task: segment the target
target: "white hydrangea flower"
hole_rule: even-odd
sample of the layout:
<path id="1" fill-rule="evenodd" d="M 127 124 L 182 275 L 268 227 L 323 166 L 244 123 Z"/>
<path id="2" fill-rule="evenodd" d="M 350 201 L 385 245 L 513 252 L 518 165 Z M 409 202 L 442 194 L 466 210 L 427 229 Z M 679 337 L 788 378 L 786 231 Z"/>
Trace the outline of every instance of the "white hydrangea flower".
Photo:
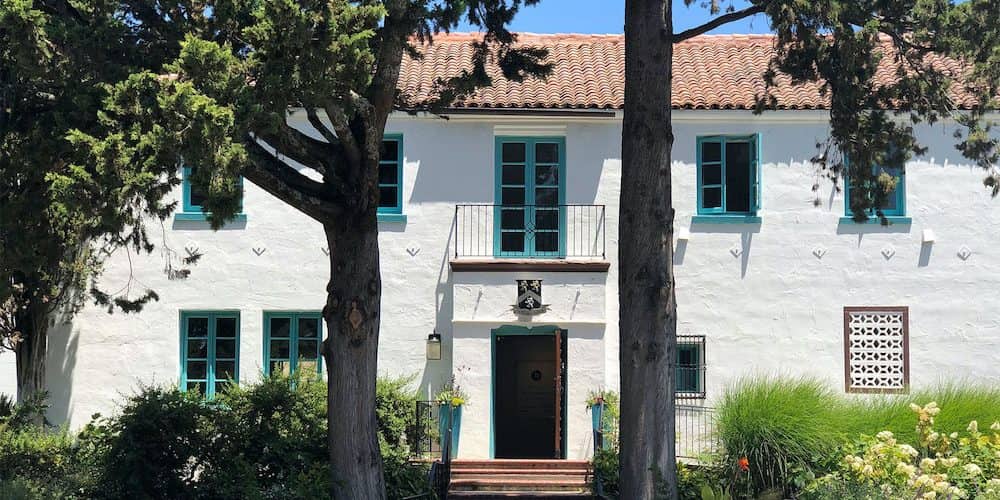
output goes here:
<path id="1" fill-rule="evenodd" d="M 936 460 L 932 458 L 923 458 L 920 463 L 920 468 L 926 471 L 934 468 L 936 464 Z"/>
<path id="2" fill-rule="evenodd" d="M 969 423 L 969 424 L 967 428 L 968 432 L 973 433 L 979 432 L 978 431 L 978 423 L 975 419 Z"/>
<path id="3" fill-rule="evenodd" d="M 973 463 L 968 463 L 963 468 L 968 474 L 972 476 L 976 476 L 982 474 L 982 470 L 977 464 Z"/>
<path id="4" fill-rule="evenodd" d="M 919 451 L 914 448 L 908 444 L 900 444 L 900 450 L 906 454 L 910 456 L 915 457 L 919 455 Z"/>
<path id="5" fill-rule="evenodd" d="M 892 432 L 887 430 L 883 430 L 876 435 L 877 438 L 882 441 L 888 441 L 894 437 L 893 433 Z"/>

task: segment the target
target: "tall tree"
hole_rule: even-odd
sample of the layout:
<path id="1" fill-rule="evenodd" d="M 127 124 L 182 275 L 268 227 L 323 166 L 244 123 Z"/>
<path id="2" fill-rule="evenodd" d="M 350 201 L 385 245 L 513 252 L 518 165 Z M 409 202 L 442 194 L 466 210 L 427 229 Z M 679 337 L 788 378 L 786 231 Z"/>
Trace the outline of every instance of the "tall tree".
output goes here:
<path id="1" fill-rule="evenodd" d="M 899 165 L 925 150 L 914 137 L 914 125 L 950 117 L 963 126 L 956 135 L 956 148 L 988 173 L 984 183 L 995 197 L 1000 187 L 997 169 L 1000 145 L 991 131 L 987 111 L 996 109 L 1000 75 L 1000 29 L 993 20 L 1000 16 L 1000 1 L 972 0 L 959 3 L 948 0 L 753 0 L 721 9 L 720 1 L 698 2 L 716 16 L 709 23 L 675 32 L 671 0 L 626 0 L 625 33 L 625 91 L 619 261 L 621 403 L 621 498 L 646 499 L 663 495 L 676 499 L 674 373 L 677 313 L 672 253 L 674 213 L 671 197 L 671 151 L 673 139 L 670 106 L 673 44 L 758 13 L 766 16 L 776 36 L 774 57 L 764 78 L 769 90 L 758 97 L 758 113 L 778 105 L 769 92 L 785 74 L 784 85 L 818 81 L 830 103 L 829 140 L 820 145 L 815 162 L 835 183 L 842 179 L 850 183 L 850 207 L 859 219 L 873 213 L 888 224 L 879 207 L 897 179 L 875 173 L 873 165 Z M 875 77 L 879 65 L 889 68 L 890 79 Z"/>
<path id="2" fill-rule="evenodd" d="M 178 182 L 176 174 L 181 164 L 196 166 L 191 183 L 208 194 L 204 205 L 215 228 L 239 211 L 240 175 L 322 224 L 329 245 L 330 277 L 323 315 L 328 327 L 324 350 L 329 381 L 329 446 L 335 498 L 381 498 L 385 496 L 374 409 L 381 290 L 377 224 L 379 158 L 385 121 L 401 101 L 396 89 L 404 56 L 419 57 L 418 45 L 464 20 L 484 30 L 466 72 L 438 83 L 439 96 L 432 109 L 491 83 L 485 65 L 498 64 L 505 78 L 515 80 L 548 74 L 544 51 L 514 46 L 516 37 L 505 28 L 520 8 L 538 0 L 194 0 L 98 2 L 100 9 L 78 0 L 16 0 L 20 20 L 33 19 L 32 35 L 50 37 L 37 45 L 44 50 L 52 38 L 66 46 L 68 58 L 94 47 L 85 35 L 65 40 L 50 36 L 62 24 L 85 30 L 94 22 L 114 27 L 109 43 L 120 51 L 138 54 L 116 75 L 93 67 L 88 104 L 98 104 L 78 111 L 90 120 L 41 130 L 57 138 L 68 138 L 50 158 L 31 161 L 46 173 L 37 181 L 60 194 L 58 209 L 90 216 L 96 193 L 104 194 L 108 185 L 120 188 L 98 203 L 116 216 L 111 225 L 100 219 L 95 228 L 119 248 L 126 242 L 141 251 L 153 249 L 144 222 L 167 217 L 174 205 L 162 197 Z M 322 140 L 288 125 L 291 111 L 303 113 Z M 53 114 L 71 109 L 79 93 L 66 91 L 66 102 L 45 109 Z M 67 249 L 85 251 L 96 234 L 86 233 Z M 13 53 L 29 46 L 16 37 L 4 38 Z M 68 261 L 62 250 L 45 261 L 60 267 Z M 14 277 L 24 293 L 34 293 L 32 281 Z M 121 298 L 97 291 L 96 297 L 107 303 Z M 52 79 L 55 92 L 66 78 L 57 74 Z M 20 158 L 28 158 L 31 150 L 21 149 Z M 43 101 L 51 92 L 37 92 Z"/>

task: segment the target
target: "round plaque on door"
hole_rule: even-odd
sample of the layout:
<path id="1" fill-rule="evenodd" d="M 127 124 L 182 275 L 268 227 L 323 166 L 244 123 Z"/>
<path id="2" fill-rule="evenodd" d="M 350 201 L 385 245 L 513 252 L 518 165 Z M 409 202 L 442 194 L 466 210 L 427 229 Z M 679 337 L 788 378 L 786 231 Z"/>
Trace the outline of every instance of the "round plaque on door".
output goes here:
<path id="1" fill-rule="evenodd" d="M 530 376 L 532 380 L 537 382 L 537 381 L 541 380 L 542 376 L 541 371 L 536 369 L 532 371 Z"/>

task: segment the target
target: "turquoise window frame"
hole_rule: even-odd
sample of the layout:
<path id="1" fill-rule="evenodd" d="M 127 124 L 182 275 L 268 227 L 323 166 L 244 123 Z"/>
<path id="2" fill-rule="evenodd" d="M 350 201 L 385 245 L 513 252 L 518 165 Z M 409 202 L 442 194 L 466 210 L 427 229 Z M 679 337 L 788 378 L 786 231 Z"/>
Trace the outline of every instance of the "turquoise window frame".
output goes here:
<path id="1" fill-rule="evenodd" d="M 190 179 L 192 168 L 185 165 L 182 169 L 182 202 L 181 204 L 182 212 L 175 214 L 175 220 L 188 221 L 207 221 L 207 213 L 202 206 L 193 204 L 191 200 L 192 194 L 192 187 Z M 239 179 L 241 191 L 239 213 L 232 219 L 236 222 L 246 222 L 246 214 L 244 213 L 243 198 L 243 178 L 242 175 Z"/>
<path id="2" fill-rule="evenodd" d="M 271 337 L 271 319 L 286 318 L 290 319 L 289 334 L 289 371 L 292 375 L 298 371 L 298 361 L 299 319 L 314 319 L 318 321 L 317 340 L 317 374 L 321 374 L 323 369 L 322 344 L 324 332 L 324 324 L 321 312 L 315 311 L 265 311 L 263 315 L 264 329 L 264 346 L 263 351 L 264 373 L 267 377 L 271 375 L 270 365 L 272 360 L 270 351 Z"/>
<path id="3" fill-rule="evenodd" d="M 490 416 L 489 457 L 494 460 L 496 456 L 495 447 L 495 412 L 494 403 L 496 396 L 495 384 L 496 378 L 496 346 L 497 338 L 501 336 L 542 335 L 556 336 L 556 330 L 561 331 L 563 338 L 563 344 L 566 348 L 563 352 L 562 359 L 566 366 L 566 376 L 562 380 L 563 386 L 561 406 L 562 423 L 561 450 L 563 460 L 569 455 L 566 447 L 570 431 L 571 422 L 567 416 L 568 394 L 568 382 L 569 330 L 555 325 L 541 325 L 533 327 L 529 327 L 510 325 L 505 325 L 491 330 L 490 341 L 491 356 L 490 399 Z"/>
<path id="4" fill-rule="evenodd" d="M 395 221 L 399 220 L 398 216 L 402 214 L 403 210 L 403 168 L 404 160 L 403 156 L 404 146 L 402 134 L 384 134 L 383 138 L 383 142 L 390 141 L 396 141 L 396 161 L 385 161 L 380 159 L 379 166 L 395 166 L 397 175 L 396 177 L 397 183 L 379 183 L 377 187 L 395 187 L 397 195 L 394 206 L 388 207 L 379 206 L 377 210 L 379 220 L 386 221 Z"/>
<path id="5" fill-rule="evenodd" d="M 761 207 L 761 195 L 762 173 L 761 163 L 762 153 L 761 149 L 762 145 L 761 133 L 746 135 L 722 135 L 698 136 L 696 140 L 697 210 L 697 216 L 704 219 L 698 222 L 714 222 L 708 217 L 719 217 L 728 222 L 760 222 L 756 217 Z M 749 177 L 751 184 L 749 191 L 751 197 L 749 211 L 729 211 L 726 207 L 726 143 L 745 142 L 750 144 L 750 151 L 753 156 L 750 161 L 750 168 L 754 170 Z M 720 147 L 720 160 L 716 162 L 706 162 L 713 166 L 718 165 L 720 169 L 720 184 L 714 184 L 704 185 L 703 180 L 703 167 L 706 166 L 702 156 L 703 146 L 707 143 L 718 143 Z M 720 189 L 721 197 L 721 203 L 719 207 L 704 207 L 704 189 Z"/>
<path id="6" fill-rule="evenodd" d="M 201 382 L 205 384 L 205 398 L 211 400 L 216 396 L 215 383 L 226 382 L 215 377 L 216 362 L 233 360 L 234 364 L 234 378 L 227 381 L 239 384 L 240 342 L 241 323 L 239 311 L 190 311 L 186 310 L 180 312 L 180 354 L 181 366 L 180 387 L 182 391 L 188 391 L 188 382 Z M 207 340 L 207 350 L 205 358 L 189 358 L 188 351 L 189 329 L 189 319 L 202 318 L 207 319 L 208 327 L 205 339 Z M 217 338 L 217 319 L 235 319 L 235 328 L 234 337 L 235 343 L 234 358 L 224 358 L 220 359 L 216 356 Z M 204 379 L 188 379 L 188 361 L 204 361 L 206 365 L 206 374 Z M 203 337 L 193 337 L 198 339 Z"/>
<path id="7" fill-rule="evenodd" d="M 496 136 L 495 141 L 495 196 L 493 232 L 493 256 L 500 258 L 565 258 L 567 253 L 566 239 L 567 235 L 566 198 L 566 141 L 564 136 Z M 539 144 L 556 144 L 558 149 L 557 176 L 558 203 L 554 208 L 558 210 L 558 230 L 544 230 L 540 232 L 558 232 L 558 251 L 537 251 L 534 237 L 529 237 L 528 229 L 536 224 L 529 219 L 534 218 L 539 208 L 535 205 L 536 192 L 535 174 L 537 166 L 534 147 Z M 524 209 L 525 229 L 503 229 L 501 224 L 502 206 L 502 192 L 505 187 L 521 188 L 525 189 L 524 198 L 524 206 L 529 207 Z M 503 185 L 503 145 L 510 143 L 525 143 L 525 167 L 524 184 L 512 185 Z M 502 246 L 502 237 L 504 233 L 525 233 L 523 251 L 503 251 Z"/>
<path id="8" fill-rule="evenodd" d="M 893 194 L 895 203 L 895 209 L 883 209 L 882 211 L 886 218 L 893 222 L 902 223 L 908 223 L 912 221 L 906 214 L 906 176 L 904 167 L 897 167 L 899 172 L 896 188 Z M 850 194 L 851 188 L 849 176 L 845 174 L 844 179 L 844 216 L 840 222 L 856 222 L 853 218 L 853 212 L 850 206 Z M 867 223 L 877 223 L 879 222 L 875 209 L 869 209 Z M 875 174 L 878 169 L 886 170 L 888 167 L 876 166 L 872 168 Z"/>
<path id="9" fill-rule="evenodd" d="M 685 335 L 678 336 L 675 369 L 675 399 L 704 399 L 706 395 L 705 383 L 706 369 L 706 338 L 702 335 Z M 681 351 L 695 352 L 696 364 L 681 364 Z M 689 386 L 681 387 L 681 382 L 691 379 L 684 374 L 685 370 L 693 370 L 696 375 L 694 379 L 695 383 L 693 387 Z"/>

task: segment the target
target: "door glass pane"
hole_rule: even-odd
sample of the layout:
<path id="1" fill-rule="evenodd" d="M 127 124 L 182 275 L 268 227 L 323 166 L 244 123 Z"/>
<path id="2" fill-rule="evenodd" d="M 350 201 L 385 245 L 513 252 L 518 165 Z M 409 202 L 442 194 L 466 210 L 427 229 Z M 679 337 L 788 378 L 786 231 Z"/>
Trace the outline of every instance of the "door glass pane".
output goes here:
<path id="1" fill-rule="evenodd" d="M 205 361 L 188 361 L 187 365 L 186 378 L 193 380 L 202 380 L 207 378 L 207 365 Z"/>
<path id="2" fill-rule="evenodd" d="M 226 380 L 235 379 L 236 375 L 236 365 L 235 361 L 217 361 L 215 365 L 215 380 Z"/>
<path id="3" fill-rule="evenodd" d="M 524 143 L 502 143 L 502 156 L 501 161 L 504 163 L 524 163 L 526 160 L 526 148 Z"/>
<path id="4" fill-rule="evenodd" d="M 702 142 L 702 162 L 721 162 L 721 142 Z"/>
<path id="5" fill-rule="evenodd" d="M 702 185 L 721 185 L 722 182 L 721 165 L 702 165 Z"/>
<path id="6" fill-rule="evenodd" d="M 394 162 L 398 160 L 398 141 L 394 140 L 383 140 L 380 155 L 380 161 L 390 162 Z"/>
<path id="7" fill-rule="evenodd" d="M 525 214 L 523 209 L 501 209 L 501 229 L 523 229 L 525 226 Z"/>
<path id="8" fill-rule="evenodd" d="M 187 335 L 189 338 L 194 337 L 208 337 L 208 318 L 200 317 L 194 317 L 187 320 L 188 326 Z"/>
<path id="9" fill-rule="evenodd" d="M 216 323 L 216 338 L 225 337 L 236 337 L 236 318 L 217 318 Z"/>
<path id="10" fill-rule="evenodd" d="M 536 218 L 536 229 L 541 230 L 557 230 L 559 227 L 559 209 L 538 209 L 535 214 Z"/>
<path id="11" fill-rule="evenodd" d="M 379 184 L 398 184 L 398 169 L 396 164 L 383 164 L 379 166 L 379 178 L 378 180 Z"/>
<path id="12" fill-rule="evenodd" d="M 524 233 L 518 232 L 504 232 L 501 236 L 501 250 L 504 252 L 524 252 Z"/>
<path id="13" fill-rule="evenodd" d="M 236 356 L 236 343 L 235 339 L 221 339 L 216 341 L 216 358 L 227 359 L 234 359 Z"/>
<path id="14" fill-rule="evenodd" d="M 269 357 L 275 359 L 287 359 L 290 357 L 289 340 L 285 339 L 284 340 L 272 339 L 270 343 Z"/>
<path id="15" fill-rule="evenodd" d="M 316 359 L 318 356 L 318 342 L 315 340 L 300 340 L 298 342 L 298 359 Z"/>
<path id="16" fill-rule="evenodd" d="M 557 186 L 559 183 L 558 170 L 558 166 L 536 166 L 535 171 L 536 176 L 535 181 L 537 185 Z"/>
<path id="17" fill-rule="evenodd" d="M 535 206 L 557 206 L 559 201 L 559 192 L 558 188 L 536 188 L 536 193 Z"/>
<path id="18" fill-rule="evenodd" d="M 702 203 L 704 208 L 719 208 L 722 204 L 721 188 L 707 188 L 703 190 L 703 196 Z"/>
<path id="19" fill-rule="evenodd" d="M 535 163 L 558 163 L 559 159 L 558 152 L 558 144 L 554 143 L 537 143 L 535 147 Z"/>
<path id="20" fill-rule="evenodd" d="M 208 339 L 189 339 L 187 343 L 187 354 L 188 358 L 207 358 L 208 354 Z"/>
<path id="21" fill-rule="evenodd" d="M 502 165 L 502 177 L 501 182 L 505 185 L 525 185 L 525 166 L 521 165 Z"/>
<path id="22" fill-rule="evenodd" d="M 550 253 L 558 252 L 559 248 L 558 243 L 558 232 L 539 232 L 535 234 L 535 252 L 543 252 Z"/>
<path id="23" fill-rule="evenodd" d="M 313 338 L 318 337 L 320 319 L 316 318 L 300 318 L 298 321 L 298 327 L 299 329 L 298 334 L 300 338 Z"/>
<path id="24" fill-rule="evenodd" d="M 727 142 L 726 147 L 726 212 L 750 212 L 751 169 L 750 146 L 749 142 Z"/>
<path id="25" fill-rule="evenodd" d="M 288 337 L 290 332 L 290 318 L 270 318 L 270 335 L 272 338 L 276 338 Z"/>
<path id="26" fill-rule="evenodd" d="M 379 207 L 396 207 L 398 203 L 397 196 L 398 188 L 393 186 L 388 187 L 379 187 Z"/>
<path id="27" fill-rule="evenodd" d="M 502 188 L 501 205 L 508 206 L 522 206 L 525 202 L 525 188 Z"/>

